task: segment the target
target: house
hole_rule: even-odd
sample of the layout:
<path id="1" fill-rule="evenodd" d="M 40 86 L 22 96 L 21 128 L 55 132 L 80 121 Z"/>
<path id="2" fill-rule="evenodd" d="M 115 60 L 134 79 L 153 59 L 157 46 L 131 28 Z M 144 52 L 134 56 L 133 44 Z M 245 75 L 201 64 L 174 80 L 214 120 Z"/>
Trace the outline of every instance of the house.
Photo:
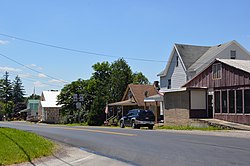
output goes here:
<path id="1" fill-rule="evenodd" d="M 237 42 L 235 40 L 226 43 L 213 46 L 199 46 L 179 44 L 175 44 L 171 53 L 167 64 L 165 68 L 162 72 L 157 75 L 160 76 L 160 92 L 164 94 L 164 122 L 166 126 L 171 123 L 176 124 L 186 124 L 190 122 L 190 119 L 195 118 L 212 117 L 211 113 L 207 114 L 206 112 L 206 107 L 205 103 L 200 102 L 198 96 L 206 96 L 206 92 L 205 88 L 201 87 L 198 88 L 182 87 L 187 81 L 191 80 L 195 76 L 202 71 L 211 63 L 217 58 L 226 59 L 233 59 L 250 60 L 250 55 L 248 51 L 244 48 Z M 181 109 L 185 110 L 184 113 Z"/>
<path id="2" fill-rule="evenodd" d="M 28 108 L 27 115 L 27 120 L 34 121 L 38 121 L 38 110 L 39 100 L 29 99 L 27 102 L 27 110 Z"/>
<path id="3" fill-rule="evenodd" d="M 201 102 L 206 104 L 205 112 L 207 112 L 207 116 L 212 116 L 213 118 L 223 120 L 250 125 L 250 60 L 243 60 L 221 59 L 216 59 L 206 68 L 183 86 L 183 88 L 189 89 L 196 88 L 205 88 L 205 93 L 197 95 L 197 99 L 200 99 L 195 103 Z"/>
<path id="4" fill-rule="evenodd" d="M 27 120 L 30 121 L 38 121 L 38 107 L 40 100 L 30 99 L 28 99 L 26 103 L 26 107 L 27 105 L 26 109 L 24 109 L 19 112 L 22 118 Z"/>
<path id="5" fill-rule="evenodd" d="M 164 70 L 157 75 L 160 77 L 160 82 L 161 92 L 167 91 L 169 89 L 175 89 L 179 88 L 192 78 L 198 73 L 208 66 L 212 61 L 217 58 L 226 59 L 235 59 L 250 60 L 250 56 L 248 51 L 244 48 L 237 42 L 235 40 L 226 43 L 213 46 L 200 46 L 180 44 L 175 44 L 169 57 L 168 62 Z"/>
<path id="6" fill-rule="evenodd" d="M 44 91 L 42 92 L 40 101 L 38 109 L 38 118 L 41 122 L 52 123 L 59 123 L 60 119 L 60 113 L 61 105 L 58 105 L 57 102 L 57 97 L 60 93 L 60 92 L 52 90 L 53 91 Z"/>
<path id="7" fill-rule="evenodd" d="M 113 103 L 108 104 L 108 118 L 110 118 L 114 117 L 119 119 L 123 116 L 127 114 L 128 111 L 135 108 L 144 109 L 148 109 L 153 111 L 156 116 L 156 117 L 160 117 L 159 114 L 160 114 L 159 107 L 159 103 L 147 104 L 144 101 L 144 99 L 150 96 L 156 95 L 158 94 L 157 89 L 153 86 L 155 85 L 147 85 L 133 84 L 129 84 L 127 87 L 125 92 L 121 101 Z"/>

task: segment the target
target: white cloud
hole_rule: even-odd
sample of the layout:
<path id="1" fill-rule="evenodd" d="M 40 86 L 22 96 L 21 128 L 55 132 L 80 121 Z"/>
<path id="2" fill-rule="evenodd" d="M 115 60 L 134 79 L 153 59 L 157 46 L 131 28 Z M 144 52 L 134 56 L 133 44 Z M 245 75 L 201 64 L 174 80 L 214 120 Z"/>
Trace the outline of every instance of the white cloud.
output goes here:
<path id="1" fill-rule="evenodd" d="M 52 79 L 48 82 L 53 83 L 66 83 L 66 81 L 59 79 L 61 80 L 56 79 Z"/>
<path id="2" fill-rule="evenodd" d="M 35 64 L 30 64 L 26 66 L 28 66 L 28 67 L 38 70 L 43 70 L 43 68 L 39 66 L 38 66 Z"/>
<path id="3" fill-rule="evenodd" d="M 37 81 L 32 84 L 36 87 L 47 87 L 49 85 L 46 85 L 40 82 L 41 81 Z"/>
<path id="4" fill-rule="evenodd" d="M 4 45 L 9 43 L 9 41 L 1 40 L 0 41 L 0 45 Z"/>
<path id="5" fill-rule="evenodd" d="M 29 73 L 24 73 L 26 74 L 19 74 L 18 76 L 21 78 L 31 78 L 33 76 Z"/>
<path id="6" fill-rule="evenodd" d="M 0 67 L 0 71 L 6 72 L 4 71 L 11 72 L 18 72 L 23 71 L 17 68 L 7 67 Z"/>
<path id="7" fill-rule="evenodd" d="M 38 76 L 40 78 L 46 78 L 47 76 L 45 74 L 39 73 Z"/>

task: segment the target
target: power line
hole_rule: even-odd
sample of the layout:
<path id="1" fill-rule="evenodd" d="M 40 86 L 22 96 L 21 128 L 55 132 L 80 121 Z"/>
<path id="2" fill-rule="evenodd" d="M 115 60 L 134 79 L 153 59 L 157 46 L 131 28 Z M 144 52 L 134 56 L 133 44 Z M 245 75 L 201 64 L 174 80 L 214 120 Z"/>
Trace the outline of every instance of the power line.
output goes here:
<path id="1" fill-rule="evenodd" d="M 122 57 L 111 55 L 100 53 L 92 52 L 81 50 L 70 48 L 60 46 L 56 45 L 49 44 L 36 41 L 22 38 L 6 34 L 4 34 L 0 33 L 1 36 L 3 36 L 11 38 L 18 40 L 27 42 L 40 45 L 54 48 L 68 51 L 76 52 L 80 53 L 93 55 L 105 57 L 119 58 L 123 58 L 125 59 L 138 61 L 153 62 L 157 62 L 164 63 L 162 62 L 166 63 L 166 61 L 156 60 L 150 59 L 136 58 L 126 57 Z"/>
<path id="2" fill-rule="evenodd" d="M 55 87 L 62 87 L 59 85 L 51 84 L 43 82 L 41 82 L 42 84 Z M 25 78 L 23 77 L 19 77 L 23 80 L 24 80 L 32 82 L 36 81 L 38 80 Z M 9 72 L 9 76 L 16 76 L 14 75 L 10 73 Z M 0 73 L 5 74 L 5 72 L 0 71 Z"/>
<path id="3" fill-rule="evenodd" d="M 5 55 L 0 53 L 0 57 L 1 56 L 13 62 L 15 62 L 15 63 L 28 69 L 39 74 L 43 74 L 49 78 L 57 80 L 60 82 L 65 83 L 69 83 L 66 81 L 62 81 L 62 80 L 57 78 L 44 73 L 41 73 L 41 72 L 27 66 L 9 57 Z"/>

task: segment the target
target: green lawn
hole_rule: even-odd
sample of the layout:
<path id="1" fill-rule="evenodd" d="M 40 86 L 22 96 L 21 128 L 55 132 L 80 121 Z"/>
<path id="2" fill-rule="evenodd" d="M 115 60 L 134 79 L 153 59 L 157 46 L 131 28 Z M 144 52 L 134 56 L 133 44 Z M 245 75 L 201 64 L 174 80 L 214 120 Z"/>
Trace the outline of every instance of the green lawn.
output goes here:
<path id="1" fill-rule="evenodd" d="M 51 141 L 47 140 L 44 138 L 33 133 L 31 133 L 14 129 L 6 128 L 1 128 L 0 126 L 0 165 L 6 165 L 19 163 L 27 161 L 30 162 L 35 158 L 51 155 L 53 152 L 55 145 Z"/>

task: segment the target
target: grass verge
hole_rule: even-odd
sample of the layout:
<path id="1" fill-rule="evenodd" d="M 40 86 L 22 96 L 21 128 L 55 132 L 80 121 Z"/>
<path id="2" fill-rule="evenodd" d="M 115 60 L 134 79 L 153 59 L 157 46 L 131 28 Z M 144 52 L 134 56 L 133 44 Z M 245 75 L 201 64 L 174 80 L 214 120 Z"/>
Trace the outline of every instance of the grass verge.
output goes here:
<path id="1" fill-rule="evenodd" d="M 1 128 L 0 126 L 0 166 L 2 165 L 6 165 L 15 164 L 28 161 L 28 162 L 32 163 L 32 160 L 39 157 L 47 156 L 52 154 L 55 146 L 54 143 L 44 138 L 33 133 L 23 131 L 14 129 L 6 128 Z"/>
<path id="2" fill-rule="evenodd" d="M 156 127 L 156 129 L 160 129 L 175 130 L 195 130 L 208 131 L 212 131 L 223 130 L 222 128 L 211 126 L 206 127 L 202 127 L 186 126 L 158 126 L 160 127 Z"/>

